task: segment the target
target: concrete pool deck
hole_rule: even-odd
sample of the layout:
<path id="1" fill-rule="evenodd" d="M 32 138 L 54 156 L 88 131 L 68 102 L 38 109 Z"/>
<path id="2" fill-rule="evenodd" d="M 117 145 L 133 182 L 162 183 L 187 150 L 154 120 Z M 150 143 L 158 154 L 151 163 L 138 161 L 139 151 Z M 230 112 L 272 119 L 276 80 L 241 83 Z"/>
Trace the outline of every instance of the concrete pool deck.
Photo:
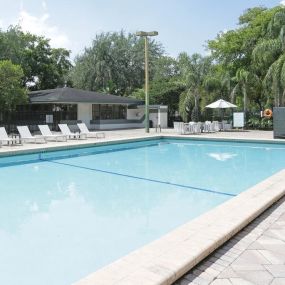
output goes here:
<path id="1" fill-rule="evenodd" d="M 285 284 L 285 198 L 282 198 L 272 206 L 247 226 L 240 232 L 190 271 L 173 285 L 223 285 L 227 285 L 260 284 L 265 285 L 269 284 L 276 285 L 280 285 Z"/>
<path id="2" fill-rule="evenodd" d="M 201 274 L 190 280 L 192 272 L 190 270 L 226 242 L 236 241 L 237 233 L 255 219 L 273 204 L 285 195 L 285 169 L 265 180 L 237 196 L 195 219 L 185 224 L 159 239 L 141 248 L 80 280 L 76 285 L 104 285 L 108 284 L 125 285 L 131 284 L 154 285 L 172 284 L 186 273 L 186 277 L 174 283 L 180 285 L 191 284 L 211 284 L 205 278 L 208 273 L 203 274 L 205 270 L 194 268 Z M 106 131 L 106 139 L 92 139 L 62 143 L 53 142 L 45 144 L 26 144 L 22 146 L 3 146 L 0 150 L 0 155 L 14 154 L 18 152 L 26 151 L 30 152 L 45 149 L 50 149 L 64 147 L 73 147 L 81 145 L 91 145 L 97 143 L 109 143 L 123 140 L 165 136 L 186 137 L 194 137 L 200 139 L 228 139 L 274 141 L 272 132 L 249 131 L 245 132 L 225 132 L 197 135 L 177 135 L 171 129 L 156 133 L 152 129 L 150 134 L 145 134 L 143 129 L 136 130 Z M 220 278 L 219 274 L 210 281 L 232 283 L 213 283 L 216 284 L 234 284 L 232 280 L 217 280 L 227 278 Z M 217 259 L 220 263 L 229 258 L 221 255 Z M 241 244 L 245 243 L 242 238 Z M 285 203 L 282 199 L 281 204 Z M 279 140 L 284 143 L 284 140 Z"/>
<path id="3" fill-rule="evenodd" d="M 31 152 L 43 149 L 49 149 L 66 148 L 80 146 L 85 146 L 100 143 L 114 142 L 122 140 L 137 139 L 148 138 L 152 138 L 164 136 L 171 136 L 185 138 L 208 139 L 227 139 L 250 140 L 262 140 L 272 142 L 272 141 L 276 142 L 280 141 L 285 143 L 285 140 L 281 140 L 273 139 L 273 131 L 240 131 L 228 132 L 208 133 L 204 133 L 200 135 L 180 135 L 175 133 L 173 129 L 163 129 L 161 133 L 156 133 L 154 129 L 150 129 L 150 133 L 148 134 L 145 133 L 144 129 L 129 129 L 127 130 L 117 130 L 105 131 L 106 138 L 89 138 L 86 140 L 69 140 L 66 142 L 59 142 L 37 143 L 39 144 L 31 143 L 26 143 L 22 145 L 14 145 L 10 146 L 4 145 L 0 148 L 0 156 L 3 155 L 16 154 L 14 153 L 25 151 L 31 151 Z"/>

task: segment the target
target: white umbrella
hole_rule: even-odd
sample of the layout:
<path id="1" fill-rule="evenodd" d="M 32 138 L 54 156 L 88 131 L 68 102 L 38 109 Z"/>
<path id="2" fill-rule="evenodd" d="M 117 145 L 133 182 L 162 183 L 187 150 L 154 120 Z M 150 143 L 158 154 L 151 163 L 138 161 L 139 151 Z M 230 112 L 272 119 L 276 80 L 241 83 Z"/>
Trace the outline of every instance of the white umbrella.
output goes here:
<path id="1" fill-rule="evenodd" d="M 236 108 L 237 106 L 233 104 L 222 99 L 220 99 L 206 106 L 206 108 L 218 109 L 219 107 L 219 109 L 232 108 Z"/>

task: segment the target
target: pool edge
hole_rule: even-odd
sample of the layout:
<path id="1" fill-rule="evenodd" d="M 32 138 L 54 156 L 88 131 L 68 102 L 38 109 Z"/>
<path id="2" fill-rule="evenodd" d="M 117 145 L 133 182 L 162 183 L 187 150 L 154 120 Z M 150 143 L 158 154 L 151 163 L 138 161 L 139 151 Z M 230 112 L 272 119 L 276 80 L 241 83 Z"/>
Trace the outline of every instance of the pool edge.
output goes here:
<path id="1" fill-rule="evenodd" d="M 130 284 L 159 285 L 170 285 L 182 276 L 216 249 L 227 241 L 252 221 L 274 203 L 285 195 L 285 168 L 279 172 L 264 180 L 235 197 L 187 223 L 179 227 L 167 234 L 143 247 L 136 250 L 101 269 L 72 284 L 74 285 L 126 285 Z"/>
<path id="2" fill-rule="evenodd" d="M 105 146 L 115 144 L 120 144 L 141 141 L 148 141 L 153 140 L 162 139 L 162 136 L 142 136 L 144 137 L 139 137 L 122 139 L 122 138 L 118 139 L 114 139 L 98 141 L 82 141 L 75 144 L 69 145 L 45 145 L 42 147 L 33 148 L 34 144 L 33 146 L 29 145 L 30 147 L 22 149 L 13 149 L 15 150 L 10 149 L 4 152 L 0 152 L 0 158 L 2 157 L 19 155 L 32 154 L 43 152 L 49 152 L 63 150 L 69 150 L 81 148 L 87 148 L 97 146 Z"/>
<path id="3" fill-rule="evenodd" d="M 285 140 L 274 139 L 266 139 L 244 138 L 230 138 L 222 137 L 218 138 L 212 137 L 204 137 L 199 135 L 195 136 L 183 136 L 175 134 L 172 135 L 168 134 L 154 134 L 146 136 L 139 136 L 131 138 L 113 138 L 113 139 L 92 141 L 88 140 L 77 141 L 76 144 L 67 144 L 57 145 L 47 145 L 45 144 L 42 146 L 34 148 L 35 145 L 27 145 L 22 149 L 9 149 L 0 152 L 0 157 L 19 155 L 31 154 L 43 152 L 62 150 L 67 150 L 79 148 L 85 148 L 97 146 L 103 146 L 107 145 L 127 143 L 131 142 L 164 139 L 171 139 L 201 141 L 216 141 L 235 142 L 239 142 L 250 143 L 250 142 L 274 144 L 285 144 Z"/>

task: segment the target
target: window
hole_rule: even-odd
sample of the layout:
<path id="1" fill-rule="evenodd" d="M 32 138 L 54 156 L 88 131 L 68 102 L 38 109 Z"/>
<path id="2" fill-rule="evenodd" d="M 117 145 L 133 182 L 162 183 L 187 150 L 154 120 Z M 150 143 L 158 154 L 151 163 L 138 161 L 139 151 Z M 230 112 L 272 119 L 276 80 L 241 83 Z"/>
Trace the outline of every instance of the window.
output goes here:
<path id="1" fill-rule="evenodd" d="M 109 119 L 113 119 L 113 105 L 101 105 L 100 108 L 100 119 L 104 120 Z"/>
<path id="2" fill-rule="evenodd" d="M 92 118 L 93 120 L 97 120 L 102 119 L 100 120 L 117 119 L 126 119 L 127 113 L 127 106 L 119 105 L 101 104 L 102 105 L 97 104 L 93 104 L 92 107 Z"/>
<path id="3" fill-rule="evenodd" d="M 100 105 L 96 104 L 97 105 L 93 104 L 92 107 L 92 120 L 99 120 L 100 118 Z"/>

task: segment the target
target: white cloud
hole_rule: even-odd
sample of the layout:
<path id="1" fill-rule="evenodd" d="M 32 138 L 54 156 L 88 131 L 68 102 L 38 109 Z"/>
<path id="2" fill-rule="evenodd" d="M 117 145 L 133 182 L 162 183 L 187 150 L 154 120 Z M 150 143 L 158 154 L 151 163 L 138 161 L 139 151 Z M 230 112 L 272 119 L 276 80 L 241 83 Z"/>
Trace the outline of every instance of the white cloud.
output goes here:
<path id="1" fill-rule="evenodd" d="M 29 14 L 23 7 L 19 14 L 18 22 L 21 27 L 23 31 L 38 35 L 39 36 L 44 36 L 50 40 L 51 46 L 56 48 L 60 47 L 69 48 L 70 46 L 70 42 L 66 34 L 60 31 L 58 27 L 49 23 L 50 15 L 45 11 L 41 16 L 36 16 Z M 42 3 L 43 10 L 47 10 L 47 6 L 45 0 Z"/>
<path id="2" fill-rule="evenodd" d="M 283 1 L 280 1 L 280 5 L 285 6 L 285 0 L 281 0 Z"/>
<path id="3" fill-rule="evenodd" d="M 46 1 L 42 1 L 42 8 L 45 10 L 47 10 L 47 5 Z"/>

